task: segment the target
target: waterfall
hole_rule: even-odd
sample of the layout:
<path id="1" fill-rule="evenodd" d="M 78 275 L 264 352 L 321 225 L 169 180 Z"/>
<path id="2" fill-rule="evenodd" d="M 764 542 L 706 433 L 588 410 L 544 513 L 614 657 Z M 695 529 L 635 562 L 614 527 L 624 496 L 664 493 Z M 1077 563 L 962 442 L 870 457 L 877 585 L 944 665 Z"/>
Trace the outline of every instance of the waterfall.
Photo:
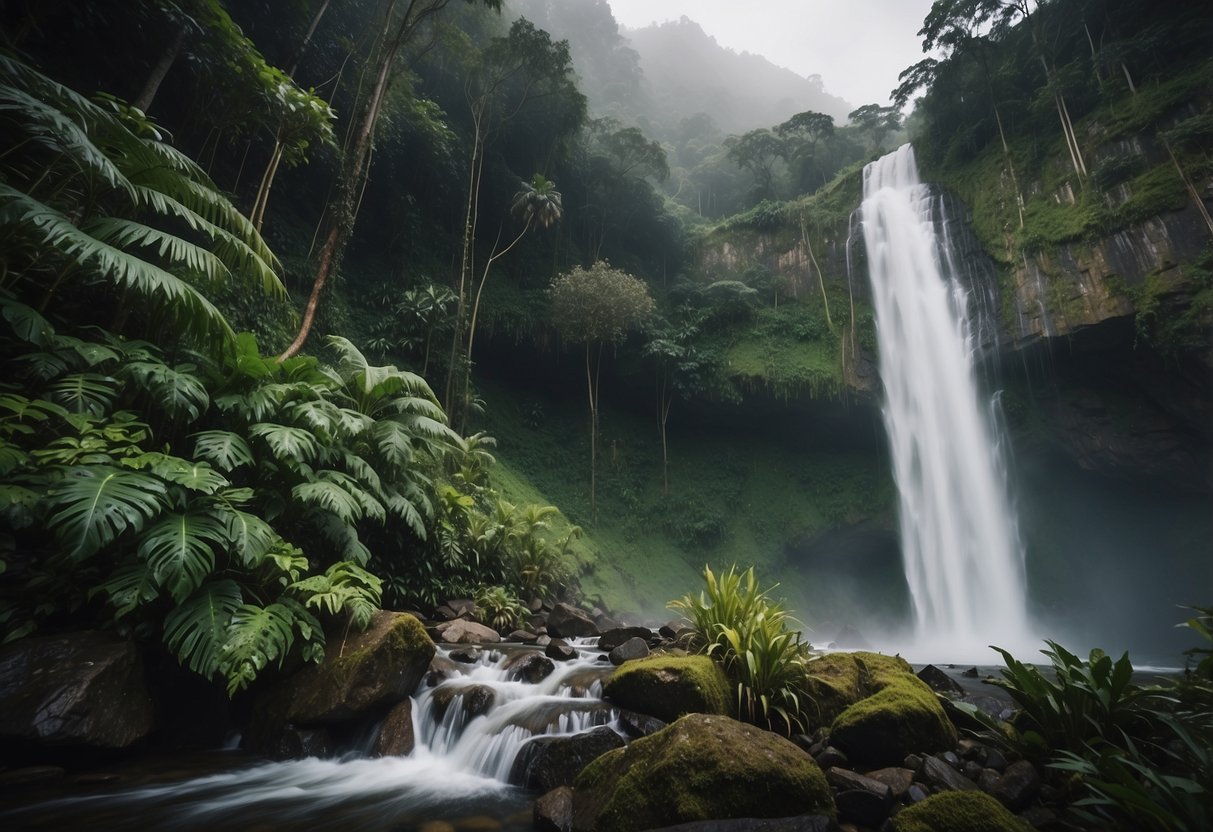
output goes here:
<path id="1" fill-rule="evenodd" d="M 884 398 L 883 414 L 899 496 L 899 520 L 905 572 L 915 614 L 914 642 L 905 649 L 921 660 L 986 661 L 994 657 L 986 646 L 992 644 L 1014 650 L 1033 650 L 1037 642 L 1028 636 L 1022 548 L 1008 494 L 1006 471 L 994 426 L 994 401 L 984 401 L 976 388 L 975 357 L 980 341 L 972 314 L 969 288 L 962 281 L 945 236 L 936 231 L 949 226 L 945 205 L 920 183 L 912 148 L 908 144 L 870 164 L 864 170 L 862 221 L 874 306 Z"/>

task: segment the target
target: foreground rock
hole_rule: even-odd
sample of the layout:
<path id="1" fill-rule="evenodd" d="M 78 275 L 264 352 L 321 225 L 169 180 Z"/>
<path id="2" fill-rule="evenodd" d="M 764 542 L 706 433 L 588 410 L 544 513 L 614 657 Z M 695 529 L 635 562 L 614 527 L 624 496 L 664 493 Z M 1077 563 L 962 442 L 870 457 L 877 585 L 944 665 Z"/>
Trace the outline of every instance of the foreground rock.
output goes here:
<path id="1" fill-rule="evenodd" d="M 549 634 L 556 637 L 567 638 L 595 637 L 600 634 L 599 626 L 589 614 L 577 608 L 565 603 L 556 603 L 547 618 L 546 623 Z"/>
<path id="2" fill-rule="evenodd" d="M 658 732 L 596 759 L 582 773 L 575 782 L 573 828 L 585 832 L 629 832 L 697 821 L 742 818 L 781 818 L 812 814 L 833 816 L 834 808 L 828 785 L 819 767 L 795 745 L 775 734 L 719 715 L 691 714 Z"/>
<path id="3" fill-rule="evenodd" d="M 830 730 L 830 741 L 846 754 L 849 760 L 871 767 L 894 766 L 904 760 L 908 754 L 949 750 L 957 744 L 956 732 L 933 691 L 915 675 L 909 665 L 903 659 L 868 653 L 850 654 L 859 670 L 857 685 L 861 692 L 869 694 L 844 710 L 835 719 Z"/>
<path id="4" fill-rule="evenodd" d="M 571 786 L 577 776 L 590 763 L 607 752 L 624 747 L 624 740 L 611 728 L 604 726 L 572 736 L 537 737 L 526 744 L 513 763 L 508 782 L 536 791 L 546 792 L 561 786 Z"/>
<path id="5" fill-rule="evenodd" d="M 0 648 L 0 737 L 52 746 L 81 745 L 104 749 L 125 748 L 146 736 L 153 727 L 153 704 L 145 686 L 141 659 L 135 645 L 100 632 L 84 632 L 19 640 Z"/>
<path id="6" fill-rule="evenodd" d="M 605 684 L 604 695 L 623 708 L 656 717 L 669 723 L 687 713 L 726 714 L 732 710 L 729 684 L 719 665 L 707 656 L 680 656 L 658 655 L 630 661 L 619 667 Z"/>
<path id="7" fill-rule="evenodd" d="M 383 712 L 410 696 L 417 688 L 435 655 L 435 647 L 417 618 L 409 614 L 380 611 L 374 615 L 366 632 L 329 639 L 324 660 L 318 665 L 310 665 L 284 681 L 256 703 L 252 720 L 245 735 L 245 747 L 278 757 L 291 756 L 280 741 L 283 732 L 296 728 L 327 727 Z"/>
<path id="8" fill-rule="evenodd" d="M 931 796 L 905 809 L 889 822 L 892 832 L 1025 832 L 1029 829 L 995 799 L 979 791 L 943 792 Z"/>

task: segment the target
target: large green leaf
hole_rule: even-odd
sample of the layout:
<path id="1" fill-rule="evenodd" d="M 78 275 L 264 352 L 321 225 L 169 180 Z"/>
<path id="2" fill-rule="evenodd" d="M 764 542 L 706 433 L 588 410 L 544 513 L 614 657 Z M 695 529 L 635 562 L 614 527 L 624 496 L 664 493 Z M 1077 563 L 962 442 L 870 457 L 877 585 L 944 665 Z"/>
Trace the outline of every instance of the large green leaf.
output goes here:
<path id="1" fill-rule="evenodd" d="M 159 597 L 159 589 L 147 564 L 139 561 L 121 567 L 105 581 L 90 591 L 90 597 L 97 593 L 104 593 L 115 610 L 114 619 L 120 619 Z"/>
<path id="2" fill-rule="evenodd" d="M 249 434 L 264 440 L 276 457 L 297 462 L 309 462 L 315 459 L 318 449 L 315 436 L 305 429 L 270 423 L 257 423 L 250 427 Z"/>
<path id="3" fill-rule="evenodd" d="M 343 485 L 330 481 L 322 480 L 295 485 L 292 489 L 292 496 L 300 501 L 331 512 L 345 523 L 351 524 L 362 518 L 364 510 L 361 502 Z"/>
<path id="4" fill-rule="evenodd" d="M 228 680 L 227 688 L 229 696 L 246 687 L 270 663 L 281 664 L 294 643 L 296 628 L 307 642 L 304 652 L 305 659 L 316 661 L 323 656 L 323 631 L 318 621 L 299 604 L 291 599 L 284 599 L 264 607 L 243 603 L 233 612 L 228 628 L 228 636 L 219 654 L 219 669 Z"/>
<path id="5" fill-rule="evenodd" d="M 257 516 L 237 509 L 230 509 L 224 513 L 227 540 L 230 553 L 238 563 L 247 568 L 256 568 L 273 546 L 281 540 L 270 525 Z"/>
<path id="6" fill-rule="evenodd" d="M 212 469 L 207 462 L 196 462 L 158 452 L 149 452 L 123 461 L 123 465 L 140 470 L 149 470 L 167 481 L 193 491 L 208 495 L 214 494 L 230 484 L 226 478 Z"/>
<path id="7" fill-rule="evenodd" d="M 382 580 L 355 564 L 348 562 L 338 562 L 329 568 L 324 575 L 313 576 L 291 584 L 289 588 L 302 597 L 306 606 L 315 608 L 333 615 L 348 613 L 352 622 L 361 630 L 365 630 L 373 614 L 378 610 L 382 592 Z"/>
<path id="8" fill-rule="evenodd" d="M 173 416 L 183 416 L 191 422 L 199 418 L 208 407 L 209 395 L 202 381 L 195 373 L 196 367 L 186 364 L 170 367 L 164 363 L 140 361 L 127 363 L 121 370 L 121 375 L 134 380 L 151 395 L 156 404 Z"/>
<path id="9" fill-rule="evenodd" d="M 213 544 L 222 544 L 225 539 L 225 527 L 215 515 L 208 513 L 173 513 L 164 517 L 144 533 L 137 554 L 148 563 L 158 584 L 168 590 L 175 601 L 181 604 L 215 569 L 215 557 Z"/>
<path id="10" fill-rule="evenodd" d="M 206 583 L 185 601 L 167 614 L 164 621 L 164 641 L 182 663 L 195 672 L 209 678 L 219 669 L 220 652 L 228 638 L 228 627 L 234 613 L 243 601 L 241 589 L 234 580 L 226 579 Z"/>
<path id="11" fill-rule="evenodd" d="M 63 480 L 49 492 L 49 504 L 52 511 L 48 524 L 73 558 L 82 558 L 91 555 L 128 530 L 137 532 L 163 509 L 166 492 L 165 484 L 155 477 L 133 471 L 102 465 L 87 465 L 68 468 Z"/>
<path id="12" fill-rule="evenodd" d="M 118 394 L 118 384 L 114 378 L 94 373 L 75 373 L 61 378 L 48 387 L 48 393 L 53 401 L 74 413 L 102 416 L 111 408 Z"/>

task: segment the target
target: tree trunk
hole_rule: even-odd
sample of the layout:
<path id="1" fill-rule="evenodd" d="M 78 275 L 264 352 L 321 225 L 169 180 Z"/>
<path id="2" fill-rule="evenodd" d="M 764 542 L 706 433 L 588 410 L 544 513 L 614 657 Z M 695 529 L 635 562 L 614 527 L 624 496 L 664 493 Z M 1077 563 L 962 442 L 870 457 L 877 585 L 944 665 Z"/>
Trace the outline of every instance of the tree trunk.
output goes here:
<path id="1" fill-rule="evenodd" d="M 591 350 L 591 343 L 586 341 L 586 350 L 585 365 L 590 414 L 591 487 L 590 491 L 591 507 L 591 524 L 596 524 L 596 458 L 597 436 L 597 415 L 596 384 L 591 372 L 590 354 Z"/>
<path id="2" fill-rule="evenodd" d="M 184 46 L 188 32 L 188 24 L 183 24 L 172 41 L 162 54 L 160 58 L 153 68 L 142 89 L 134 101 L 132 105 L 146 114 L 151 106 L 161 84 Z"/>
<path id="3" fill-rule="evenodd" d="M 667 429 L 668 419 L 673 399 L 668 375 L 661 375 L 658 386 L 658 418 L 662 452 L 663 476 L 663 496 L 668 497 L 669 493 L 668 480 L 668 458 Z"/>
<path id="4" fill-rule="evenodd" d="M 811 262 L 812 266 L 816 268 L 819 280 L 819 285 L 826 316 L 828 328 L 833 332 L 834 328 L 830 314 L 828 300 L 824 286 L 824 282 L 823 273 L 820 266 L 816 260 L 810 243 L 808 239 L 806 226 L 802 219 L 801 225 L 802 239 L 804 243 Z"/>
<path id="5" fill-rule="evenodd" d="M 1199 193 L 1181 166 L 1165 136 L 1160 132 L 1158 136 L 1160 141 L 1167 152 L 1189 195 L 1205 223 L 1211 235 L 1213 235 L 1213 220 Z"/>
<path id="6" fill-rule="evenodd" d="M 319 8 L 313 17 L 309 27 L 304 36 L 295 53 L 291 59 L 286 74 L 293 79 L 303 55 L 331 1 L 332 0 L 323 0 Z"/>

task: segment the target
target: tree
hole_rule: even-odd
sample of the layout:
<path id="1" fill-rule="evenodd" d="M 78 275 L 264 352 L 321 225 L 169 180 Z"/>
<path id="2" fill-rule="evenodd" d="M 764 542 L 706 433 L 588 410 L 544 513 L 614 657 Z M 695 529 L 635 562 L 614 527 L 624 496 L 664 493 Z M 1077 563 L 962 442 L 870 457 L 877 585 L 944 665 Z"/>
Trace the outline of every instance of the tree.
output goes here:
<path id="1" fill-rule="evenodd" d="M 588 132 L 588 152 L 585 197 L 582 212 L 586 229 L 586 247 L 591 257 L 601 259 L 604 243 L 611 232 L 618 234 L 626 233 L 640 206 L 643 192 L 652 190 L 647 180 L 663 181 L 670 176 L 666 152 L 659 142 L 649 139 L 637 127 L 621 127 L 614 118 L 601 118 L 591 123 Z"/>
<path id="2" fill-rule="evenodd" d="M 794 115 L 789 119 L 775 128 L 776 133 L 784 140 L 784 157 L 789 165 L 799 170 L 799 179 L 802 184 L 806 183 L 809 166 L 816 164 L 822 180 L 822 186 L 826 181 L 826 172 L 824 167 L 817 162 L 817 145 L 823 140 L 833 136 L 835 127 L 833 117 L 819 112 L 806 111 Z"/>
<path id="3" fill-rule="evenodd" d="M 567 341 L 585 345 L 585 369 L 590 417 L 591 485 L 591 519 L 596 522 L 596 469 L 599 428 L 599 375 L 603 346 L 621 339 L 629 328 L 641 323 L 653 313 L 655 305 L 646 285 L 642 280 L 612 267 L 605 261 L 597 261 L 588 269 L 576 267 L 554 279 L 548 290 L 554 324 Z"/>
<path id="4" fill-rule="evenodd" d="M 645 354 L 656 361 L 656 393 L 657 419 L 662 450 L 663 495 L 669 496 L 668 460 L 668 422 L 675 397 L 680 393 L 685 395 L 695 389 L 701 380 L 700 376 L 707 364 L 693 343 L 706 316 L 702 313 L 692 313 L 676 325 L 663 321 L 651 331 L 649 341 L 645 348 Z"/>
<path id="5" fill-rule="evenodd" d="M 296 337 L 278 358 L 284 360 L 298 353 L 309 335 L 322 294 L 343 253 L 355 224 L 358 198 L 368 175 L 374 135 L 390 83 L 397 71 L 397 59 L 403 49 L 426 23 L 445 8 L 452 0 L 385 0 L 385 9 L 374 49 L 373 78 L 368 94 L 362 103 L 359 117 L 352 141 L 343 158 L 336 187 L 335 205 L 329 206 L 327 229 L 320 252 L 312 287 Z M 469 3 L 478 2 L 494 10 L 500 10 L 501 0 L 464 0 Z"/>
<path id="6" fill-rule="evenodd" d="M 726 142 L 728 158 L 743 169 L 750 171 L 756 180 L 755 191 L 759 200 L 775 198 L 775 165 L 784 153 L 784 143 L 775 132 L 765 128 L 750 131 L 739 137 L 730 137 Z"/>
<path id="7" fill-rule="evenodd" d="M 867 104 L 849 113 L 848 118 L 860 131 L 868 136 L 871 142 L 871 150 L 878 151 L 882 149 L 884 139 L 888 133 L 898 130 L 901 126 L 901 114 L 898 108 L 891 106 L 885 107 L 875 104 Z"/>

